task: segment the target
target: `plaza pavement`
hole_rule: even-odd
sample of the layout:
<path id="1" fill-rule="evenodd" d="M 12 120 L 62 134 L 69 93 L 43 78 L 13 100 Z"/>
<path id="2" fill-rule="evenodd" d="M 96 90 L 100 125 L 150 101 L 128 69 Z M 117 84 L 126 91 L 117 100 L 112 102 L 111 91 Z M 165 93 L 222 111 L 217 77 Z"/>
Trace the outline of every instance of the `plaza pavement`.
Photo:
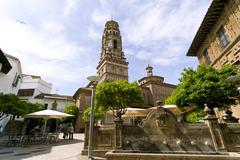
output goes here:
<path id="1" fill-rule="evenodd" d="M 58 143 L 54 143 L 45 145 L 34 145 L 23 147 L 1 147 L 0 150 L 0 160 L 87 160 L 87 156 L 80 155 L 83 148 L 84 142 L 84 134 L 74 134 L 74 140 L 63 140 L 61 135 Z"/>

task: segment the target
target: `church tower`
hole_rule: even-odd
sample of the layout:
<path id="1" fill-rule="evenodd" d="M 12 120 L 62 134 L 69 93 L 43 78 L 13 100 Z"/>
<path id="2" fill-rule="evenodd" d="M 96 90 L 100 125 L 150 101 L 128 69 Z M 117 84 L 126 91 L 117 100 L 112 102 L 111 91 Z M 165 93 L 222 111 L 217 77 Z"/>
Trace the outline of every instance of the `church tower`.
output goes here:
<path id="1" fill-rule="evenodd" d="M 105 82 L 119 80 L 124 80 L 128 81 L 128 63 L 125 58 L 124 53 L 122 50 L 122 41 L 120 32 L 118 24 L 116 21 L 111 20 L 106 22 L 105 27 L 102 38 L 102 49 L 99 63 L 97 67 L 97 73 L 101 78 L 99 82 Z"/>

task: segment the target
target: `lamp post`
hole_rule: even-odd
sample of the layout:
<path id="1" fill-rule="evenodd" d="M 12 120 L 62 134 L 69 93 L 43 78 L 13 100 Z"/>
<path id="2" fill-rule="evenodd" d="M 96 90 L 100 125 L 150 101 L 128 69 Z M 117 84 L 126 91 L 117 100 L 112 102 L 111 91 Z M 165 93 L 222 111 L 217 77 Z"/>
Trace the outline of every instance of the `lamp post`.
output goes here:
<path id="1" fill-rule="evenodd" d="M 97 82 L 101 79 L 100 78 L 99 76 L 90 76 L 86 78 L 88 79 L 88 80 L 92 82 L 92 89 L 91 104 L 90 120 L 89 133 L 88 149 L 88 160 L 93 160 L 92 153 L 92 144 L 93 132 L 94 116 L 94 99 Z"/>

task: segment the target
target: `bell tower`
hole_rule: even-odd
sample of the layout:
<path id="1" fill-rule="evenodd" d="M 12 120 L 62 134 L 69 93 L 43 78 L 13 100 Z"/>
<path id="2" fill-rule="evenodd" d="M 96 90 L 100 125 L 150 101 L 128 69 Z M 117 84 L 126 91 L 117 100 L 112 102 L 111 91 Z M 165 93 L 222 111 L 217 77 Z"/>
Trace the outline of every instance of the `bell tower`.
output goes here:
<path id="1" fill-rule="evenodd" d="M 106 22 L 105 27 L 102 38 L 102 49 L 99 63 L 97 67 L 97 73 L 101 78 L 99 82 L 113 81 L 118 80 L 124 80 L 128 81 L 128 63 L 125 58 L 124 53 L 122 50 L 122 41 L 120 32 L 118 24 L 116 21 L 111 20 Z"/>

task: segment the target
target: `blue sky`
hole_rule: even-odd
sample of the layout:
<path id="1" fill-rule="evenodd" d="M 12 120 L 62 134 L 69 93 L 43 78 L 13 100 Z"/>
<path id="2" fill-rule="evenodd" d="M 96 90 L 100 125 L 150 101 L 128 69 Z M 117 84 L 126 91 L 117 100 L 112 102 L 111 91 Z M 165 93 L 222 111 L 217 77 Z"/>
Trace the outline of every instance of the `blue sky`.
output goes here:
<path id="1" fill-rule="evenodd" d="M 96 70 L 101 50 L 101 39 L 105 23 L 112 18 L 119 23 L 123 44 L 123 49 L 129 63 L 129 82 L 138 80 L 146 75 L 145 67 L 149 64 L 154 67 L 153 73 L 156 75 L 164 76 L 166 83 L 178 84 L 182 69 L 188 67 L 196 67 L 198 63 L 197 58 L 186 57 L 186 53 L 197 30 L 211 2 L 211 0 L 118 0 L 32 0 L 0 0 L 0 48 L 6 53 L 10 54 L 19 58 L 21 62 L 23 73 L 28 74 L 38 75 L 48 82 L 53 84 L 53 93 L 73 95 L 78 88 L 86 86 L 88 82 L 86 78 L 87 76 L 96 74 Z"/>

